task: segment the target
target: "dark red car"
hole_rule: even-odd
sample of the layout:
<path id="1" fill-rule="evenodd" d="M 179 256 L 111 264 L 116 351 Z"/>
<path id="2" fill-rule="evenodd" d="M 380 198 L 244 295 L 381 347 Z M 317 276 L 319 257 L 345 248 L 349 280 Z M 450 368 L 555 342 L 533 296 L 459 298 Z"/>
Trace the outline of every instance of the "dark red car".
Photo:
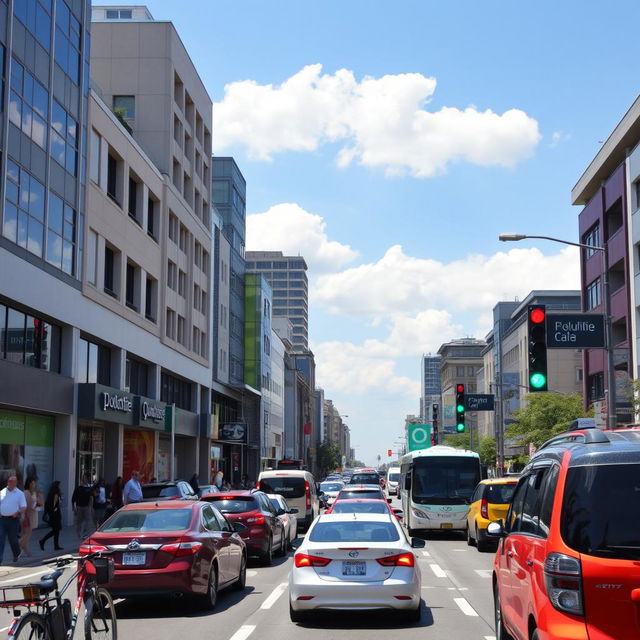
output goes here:
<path id="1" fill-rule="evenodd" d="M 246 585 L 246 546 L 237 531 L 240 527 L 231 523 L 209 503 L 176 500 L 128 504 L 119 510 L 104 523 L 80 547 L 80 555 L 100 551 L 112 551 L 115 567 L 114 580 L 106 586 L 114 597 L 125 597 L 159 595 L 195 595 L 208 610 L 215 607 L 218 591 L 230 585 L 241 591 Z"/>
<path id="2" fill-rule="evenodd" d="M 240 523 L 246 527 L 239 532 L 246 545 L 248 554 L 260 557 L 265 564 L 269 565 L 272 561 L 273 554 L 285 555 L 287 547 L 287 539 L 283 524 L 276 512 L 275 508 L 265 493 L 257 490 L 235 490 L 221 493 L 203 495 L 201 499 L 211 503 L 233 523 Z"/>

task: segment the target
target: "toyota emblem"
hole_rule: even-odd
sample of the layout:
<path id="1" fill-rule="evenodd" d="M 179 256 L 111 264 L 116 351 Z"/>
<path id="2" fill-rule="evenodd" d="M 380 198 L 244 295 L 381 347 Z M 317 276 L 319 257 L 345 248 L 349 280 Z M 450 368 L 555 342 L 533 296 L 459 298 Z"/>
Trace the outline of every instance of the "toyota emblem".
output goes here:
<path id="1" fill-rule="evenodd" d="M 441 511 L 446 512 L 450 512 L 452 511 L 452 507 L 448 506 L 444 506 L 446 507 L 441 507 Z"/>
<path id="2" fill-rule="evenodd" d="M 127 546 L 127 549 L 131 551 L 136 550 L 140 548 L 140 544 L 137 539 L 133 539 Z"/>
<path id="3" fill-rule="evenodd" d="M 359 556 L 359 552 L 354 550 L 351 550 L 348 555 L 352 558 L 356 558 Z"/>

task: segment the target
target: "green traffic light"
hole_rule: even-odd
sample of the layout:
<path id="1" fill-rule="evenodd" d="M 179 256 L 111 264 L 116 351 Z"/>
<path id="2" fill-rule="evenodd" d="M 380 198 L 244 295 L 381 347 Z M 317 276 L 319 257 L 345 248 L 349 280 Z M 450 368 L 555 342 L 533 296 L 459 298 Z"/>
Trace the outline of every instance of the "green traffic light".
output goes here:
<path id="1" fill-rule="evenodd" d="M 541 373 L 533 373 L 530 377 L 530 384 L 532 388 L 538 389 L 543 388 L 546 384 L 546 376 Z"/>
<path id="2" fill-rule="evenodd" d="M 463 413 L 464 411 L 464 406 L 459 404 L 458 406 L 457 404 L 456 411 L 459 413 Z"/>
<path id="3" fill-rule="evenodd" d="M 456 431 L 460 433 L 461 433 L 465 431 L 465 425 L 462 423 L 460 423 L 456 425 Z"/>

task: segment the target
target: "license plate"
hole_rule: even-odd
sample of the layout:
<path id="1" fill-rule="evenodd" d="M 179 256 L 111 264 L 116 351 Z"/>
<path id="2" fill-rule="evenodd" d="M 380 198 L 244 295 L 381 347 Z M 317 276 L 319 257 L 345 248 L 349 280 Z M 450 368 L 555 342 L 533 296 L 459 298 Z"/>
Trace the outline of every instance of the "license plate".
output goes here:
<path id="1" fill-rule="evenodd" d="M 365 561 L 343 561 L 342 566 L 342 571 L 343 575 L 348 576 L 362 576 L 366 575 L 366 565 Z"/>
<path id="2" fill-rule="evenodd" d="M 136 552 L 134 553 L 123 553 L 122 560 L 122 565 L 144 565 L 146 562 L 146 552 Z"/>
<path id="3" fill-rule="evenodd" d="M 440 528 L 443 529 L 452 529 L 453 527 L 452 523 L 441 523 Z"/>

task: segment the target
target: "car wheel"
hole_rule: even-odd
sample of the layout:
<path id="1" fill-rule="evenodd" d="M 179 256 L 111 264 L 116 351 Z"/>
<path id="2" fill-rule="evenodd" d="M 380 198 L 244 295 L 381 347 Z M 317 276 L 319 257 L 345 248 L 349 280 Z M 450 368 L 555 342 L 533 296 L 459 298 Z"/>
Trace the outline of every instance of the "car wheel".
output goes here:
<path id="1" fill-rule="evenodd" d="M 306 615 L 304 612 L 300 611 L 296 611 L 292 608 L 291 601 L 290 603 L 289 609 L 290 615 L 290 620 L 293 622 L 298 623 L 302 622 L 306 619 Z"/>
<path id="2" fill-rule="evenodd" d="M 470 546 L 474 546 L 474 541 L 470 533 L 470 529 L 467 523 L 466 533 L 466 537 L 467 545 Z"/>
<path id="3" fill-rule="evenodd" d="M 499 590 L 499 589 L 496 583 L 494 586 L 494 612 L 495 628 L 496 640 L 513 640 L 504 627 L 501 608 Z"/>
<path id="4" fill-rule="evenodd" d="M 265 553 L 263 554 L 262 559 L 264 565 L 269 566 L 272 564 L 273 558 L 273 540 L 270 536 L 268 543 L 268 547 Z"/>
<path id="5" fill-rule="evenodd" d="M 202 601 L 203 608 L 210 611 L 216 608 L 215 607 L 217 602 L 217 589 L 218 583 L 216 566 L 212 566 L 210 570 L 206 594 L 203 596 Z"/>
<path id="6" fill-rule="evenodd" d="M 482 538 L 476 526 L 475 533 L 476 545 L 479 552 L 483 552 L 490 551 L 492 546 L 490 542 Z"/>
<path id="7" fill-rule="evenodd" d="M 241 591 L 245 590 L 246 582 L 246 558 L 243 554 L 241 561 L 240 572 L 237 580 L 233 586 L 234 590 Z"/>

